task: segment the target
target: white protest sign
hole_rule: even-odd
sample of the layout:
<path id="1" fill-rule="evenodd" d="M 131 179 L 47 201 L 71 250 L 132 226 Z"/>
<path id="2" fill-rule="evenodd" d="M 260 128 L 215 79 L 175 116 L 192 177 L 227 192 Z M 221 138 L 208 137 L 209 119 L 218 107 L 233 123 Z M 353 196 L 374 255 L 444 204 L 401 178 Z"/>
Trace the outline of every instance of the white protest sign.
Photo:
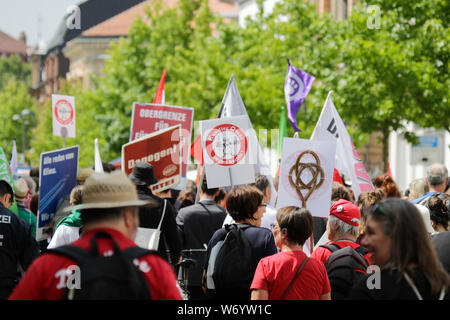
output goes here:
<path id="1" fill-rule="evenodd" d="M 336 149 L 336 141 L 314 141 L 302 139 L 290 138 L 284 138 L 280 170 L 277 209 L 286 206 L 292 206 L 305 207 L 310 211 L 313 216 L 324 217 L 328 217 L 331 200 L 331 193 L 333 177 L 334 160 Z"/>
<path id="2" fill-rule="evenodd" d="M 75 138 L 76 134 L 75 123 L 76 125 L 75 116 L 75 98 L 72 96 L 68 96 L 52 94 L 52 105 L 53 127 L 53 136 L 57 136 Z"/>
<path id="3" fill-rule="evenodd" d="M 254 142 L 250 137 L 250 128 L 248 116 L 237 116 L 210 120 L 200 121 L 200 127 L 204 159 L 208 187 L 213 188 L 227 186 L 233 186 L 250 183 L 254 183 L 254 166 L 251 162 L 252 157 L 251 153 L 254 148 L 250 148 L 251 142 Z"/>

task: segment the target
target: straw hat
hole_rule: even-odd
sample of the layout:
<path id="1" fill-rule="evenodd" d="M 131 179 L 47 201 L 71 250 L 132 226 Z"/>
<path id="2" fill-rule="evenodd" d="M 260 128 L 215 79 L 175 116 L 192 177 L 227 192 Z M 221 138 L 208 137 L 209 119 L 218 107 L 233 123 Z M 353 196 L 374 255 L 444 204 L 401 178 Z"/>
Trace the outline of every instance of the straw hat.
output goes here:
<path id="1" fill-rule="evenodd" d="M 29 189 L 28 185 L 25 180 L 26 179 L 20 178 L 14 182 L 15 192 L 16 199 L 17 198 L 25 198 L 29 191 Z"/>
<path id="2" fill-rule="evenodd" d="M 152 201 L 144 201 L 138 199 L 135 185 L 132 183 L 122 171 L 115 171 L 111 173 L 92 173 L 86 180 L 82 197 L 82 205 L 73 206 L 70 210 L 76 208 L 76 209 L 113 208 L 128 207 L 149 205 L 155 203 Z"/>

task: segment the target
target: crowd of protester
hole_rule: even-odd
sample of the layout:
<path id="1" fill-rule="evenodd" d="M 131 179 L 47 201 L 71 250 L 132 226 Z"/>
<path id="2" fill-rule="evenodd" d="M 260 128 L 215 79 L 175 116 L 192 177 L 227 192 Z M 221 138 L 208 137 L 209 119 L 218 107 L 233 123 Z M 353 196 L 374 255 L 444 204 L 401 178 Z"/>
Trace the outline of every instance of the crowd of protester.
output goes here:
<path id="1" fill-rule="evenodd" d="M 60 200 L 51 226 L 53 231 L 49 239 L 36 242 L 36 218 L 39 199 L 39 169 L 34 167 L 29 175 L 16 180 L 13 189 L 6 181 L 0 180 L 0 299 L 109 299 L 204 300 L 213 299 L 267 300 L 424 299 L 449 299 L 450 275 L 450 196 L 448 170 L 442 163 L 429 166 L 425 177 L 413 180 L 402 194 L 393 178 L 386 173 L 373 179 L 374 189 L 361 193 L 356 200 L 350 187 L 337 182 L 333 183 L 330 209 L 319 217 L 313 217 L 308 209 L 293 206 L 276 209 L 269 204 L 272 186 L 267 177 L 257 174 L 253 184 L 224 188 L 208 188 L 206 176 L 197 183 L 188 180 L 183 191 L 168 190 L 153 194 L 151 186 L 157 182 L 151 164 L 138 162 L 129 177 L 104 162 L 104 173 L 96 173 L 90 168 L 80 169 L 76 186 L 70 194 Z M 139 229 L 156 230 L 161 237 L 152 251 L 137 246 L 134 241 Z M 18 215 L 8 209 L 16 199 Z"/>

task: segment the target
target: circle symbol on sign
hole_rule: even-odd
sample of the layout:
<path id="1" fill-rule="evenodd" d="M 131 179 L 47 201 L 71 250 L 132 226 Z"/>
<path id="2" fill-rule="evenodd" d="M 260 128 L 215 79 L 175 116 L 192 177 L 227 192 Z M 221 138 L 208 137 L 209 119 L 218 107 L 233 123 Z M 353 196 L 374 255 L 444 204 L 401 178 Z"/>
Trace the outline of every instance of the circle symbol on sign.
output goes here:
<path id="1" fill-rule="evenodd" d="M 207 154 L 212 160 L 215 163 L 222 166 L 231 166 L 240 162 L 246 156 L 248 144 L 247 138 L 241 129 L 231 124 L 222 124 L 212 129 L 207 136 L 205 146 Z"/>
<path id="2" fill-rule="evenodd" d="M 62 99 L 58 101 L 57 102 L 54 109 L 55 116 L 58 122 L 63 125 L 67 125 L 72 122 L 74 115 L 74 109 L 72 105 L 66 100 Z"/>
<path id="3" fill-rule="evenodd" d="M 323 183 L 325 179 L 325 175 L 320 163 L 320 159 L 316 153 L 310 150 L 305 150 L 298 156 L 296 162 L 291 168 L 289 172 L 289 180 L 290 184 L 294 187 L 299 197 L 302 202 L 302 208 L 306 208 L 306 202 L 315 190 L 317 190 Z M 311 180 L 306 183 L 302 180 L 302 175 L 305 170 L 308 170 L 312 176 Z M 315 160 L 315 163 L 311 162 L 302 162 L 302 157 L 307 154 L 309 154 L 313 156 Z M 302 190 L 307 190 L 306 196 L 303 195 Z"/>
<path id="4" fill-rule="evenodd" d="M 285 95 L 288 96 L 290 101 L 296 100 L 300 98 L 301 95 L 304 90 L 304 84 L 302 80 L 301 80 L 299 76 L 290 70 L 288 76 L 287 84 L 285 87 Z"/>

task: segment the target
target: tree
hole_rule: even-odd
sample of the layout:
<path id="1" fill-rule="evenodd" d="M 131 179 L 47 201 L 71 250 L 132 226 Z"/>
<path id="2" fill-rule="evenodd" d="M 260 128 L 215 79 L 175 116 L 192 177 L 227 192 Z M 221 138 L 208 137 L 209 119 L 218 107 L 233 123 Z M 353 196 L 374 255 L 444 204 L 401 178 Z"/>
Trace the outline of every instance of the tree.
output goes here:
<path id="1" fill-rule="evenodd" d="M 28 149 L 30 139 L 32 135 L 31 130 L 36 124 L 36 120 L 35 116 L 36 112 L 35 102 L 28 92 L 28 86 L 23 82 L 16 81 L 14 78 L 10 78 L 8 82 L 0 92 L 0 123 L 2 123 L 2 130 L 0 130 L 0 143 L 6 154 L 11 154 L 12 143 L 13 139 L 17 139 L 17 144 L 18 152 L 21 153 Z M 25 149 L 23 151 L 22 139 L 25 139 L 24 144 Z M 28 110 L 28 114 L 22 112 Z"/>
<path id="2" fill-rule="evenodd" d="M 14 78 L 17 82 L 21 82 L 25 83 L 29 86 L 31 79 L 31 66 L 28 64 L 23 62 L 18 55 L 12 55 L 8 57 L 0 57 L 0 91 L 6 86 L 11 78 Z"/>
<path id="3" fill-rule="evenodd" d="M 448 129 L 450 113 L 448 102 L 448 92 L 449 82 L 447 74 L 448 64 L 448 46 L 443 45 L 443 39 L 438 36 L 439 33 L 448 39 L 448 26 L 444 21 L 445 3 L 439 0 L 427 1 L 397 1 L 379 0 L 377 1 L 362 1 L 359 7 L 355 8 L 349 18 L 340 24 L 340 49 L 339 54 L 342 64 L 342 71 L 334 74 L 332 81 L 336 88 L 336 105 L 346 107 L 340 109 L 342 118 L 356 124 L 361 131 L 367 133 L 378 131 L 382 133 L 384 168 L 387 172 L 388 146 L 389 135 L 393 130 L 402 133 L 411 142 L 415 141 L 415 133 L 407 131 L 405 125 L 407 121 L 412 121 L 423 126 Z M 371 28 L 367 20 L 375 18 L 368 14 L 369 5 L 375 5 L 379 21 L 379 28 Z"/>
<path id="4" fill-rule="evenodd" d="M 0 120 L 3 125 L 0 135 L 0 144 L 7 154 L 11 154 L 12 143 L 13 139 L 17 140 L 18 153 L 24 153 L 22 139 L 24 139 L 26 151 L 28 149 L 31 133 L 31 128 L 35 126 L 36 120 L 34 116 L 35 108 L 35 102 L 29 94 L 27 89 L 30 81 L 31 67 L 25 63 L 16 54 L 9 57 L 0 57 Z M 22 114 L 23 110 L 28 110 Z M 23 130 L 25 130 L 25 134 L 23 136 Z"/>

